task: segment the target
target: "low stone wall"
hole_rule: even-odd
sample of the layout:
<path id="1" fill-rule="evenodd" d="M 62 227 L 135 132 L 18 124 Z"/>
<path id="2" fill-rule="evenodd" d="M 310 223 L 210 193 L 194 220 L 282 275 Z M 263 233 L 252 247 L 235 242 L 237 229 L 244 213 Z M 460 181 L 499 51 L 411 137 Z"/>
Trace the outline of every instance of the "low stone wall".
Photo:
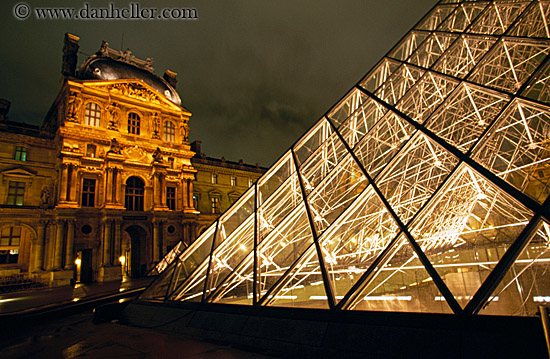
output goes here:
<path id="1" fill-rule="evenodd" d="M 265 307 L 256 308 L 243 306 L 212 304 L 204 305 L 193 303 L 160 303 L 135 301 L 125 308 L 120 317 L 122 323 L 160 330 L 228 344 L 236 347 L 289 358 L 423 358 L 467 359 L 478 358 L 547 358 L 542 326 L 538 317 L 508 317 L 486 316 L 461 317 L 456 315 L 342 311 Z"/>

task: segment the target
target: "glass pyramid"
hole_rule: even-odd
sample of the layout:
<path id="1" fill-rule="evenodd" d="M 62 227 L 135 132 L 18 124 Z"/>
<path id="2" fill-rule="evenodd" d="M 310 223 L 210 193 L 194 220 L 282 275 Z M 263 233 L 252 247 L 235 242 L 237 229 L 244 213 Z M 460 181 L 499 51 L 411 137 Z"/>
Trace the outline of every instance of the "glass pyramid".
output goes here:
<path id="1" fill-rule="evenodd" d="M 369 310 L 468 314 L 535 315 L 537 303 L 550 301 L 549 249 L 550 245 L 550 32 L 550 1 L 464 1 L 442 0 L 356 85 L 277 161 L 274 166 L 184 252 L 183 245 L 175 247 L 153 270 L 158 279 L 141 295 L 140 300 L 209 302 L 259 306 L 285 306 L 339 310 Z"/>

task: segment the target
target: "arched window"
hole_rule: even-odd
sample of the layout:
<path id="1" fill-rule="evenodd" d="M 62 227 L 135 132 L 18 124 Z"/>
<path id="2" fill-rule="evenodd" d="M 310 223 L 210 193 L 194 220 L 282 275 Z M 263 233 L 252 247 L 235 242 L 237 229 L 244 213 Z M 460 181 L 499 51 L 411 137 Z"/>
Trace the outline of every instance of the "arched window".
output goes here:
<path id="1" fill-rule="evenodd" d="M 136 113 L 132 112 L 128 114 L 128 133 L 133 134 L 140 135 L 140 116 Z"/>
<path id="2" fill-rule="evenodd" d="M 100 106 L 95 103 L 91 102 L 90 102 L 86 104 L 85 109 L 85 124 L 90 126 L 99 127 L 100 123 L 101 111 Z"/>
<path id="3" fill-rule="evenodd" d="M 125 199 L 125 206 L 127 210 L 132 211 L 144 211 L 144 182 L 139 178 L 134 176 L 129 178 L 126 182 Z"/>
<path id="4" fill-rule="evenodd" d="M 175 140 L 175 126 L 173 122 L 169 121 L 165 121 L 163 130 L 164 140 L 170 142 L 174 142 Z"/>

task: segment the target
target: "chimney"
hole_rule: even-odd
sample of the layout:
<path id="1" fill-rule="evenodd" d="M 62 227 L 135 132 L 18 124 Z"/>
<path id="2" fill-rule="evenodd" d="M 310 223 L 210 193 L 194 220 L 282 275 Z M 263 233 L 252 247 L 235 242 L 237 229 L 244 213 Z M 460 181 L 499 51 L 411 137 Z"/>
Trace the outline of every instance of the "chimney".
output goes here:
<path id="1" fill-rule="evenodd" d="M 176 88 L 177 80 L 177 73 L 170 70 L 166 70 L 163 76 L 164 80 L 166 80 L 174 89 Z"/>
<path id="2" fill-rule="evenodd" d="M 8 114 L 11 103 L 11 102 L 5 99 L 0 99 L 0 122 L 5 121 L 7 121 L 7 114 Z"/>
<path id="3" fill-rule="evenodd" d="M 191 143 L 191 150 L 195 152 L 199 156 L 201 156 L 201 145 L 202 141 L 198 140 L 197 140 Z"/>
<path id="4" fill-rule="evenodd" d="M 65 33 L 63 53 L 62 73 L 64 77 L 65 76 L 69 77 L 75 76 L 77 61 L 77 55 L 79 47 L 78 40 L 79 42 L 79 37 L 70 33 Z"/>

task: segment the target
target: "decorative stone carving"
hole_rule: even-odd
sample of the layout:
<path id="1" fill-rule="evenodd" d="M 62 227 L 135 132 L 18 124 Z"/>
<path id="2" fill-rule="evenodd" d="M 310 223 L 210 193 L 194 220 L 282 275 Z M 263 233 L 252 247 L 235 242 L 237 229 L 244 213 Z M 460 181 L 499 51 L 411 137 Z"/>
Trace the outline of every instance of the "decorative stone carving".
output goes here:
<path id="1" fill-rule="evenodd" d="M 50 198 L 50 191 L 48 187 L 49 186 L 43 186 L 40 196 L 40 207 L 43 208 L 47 208 L 49 204 Z"/>
<path id="2" fill-rule="evenodd" d="M 188 141 L 189 128 L 187 124 L 185 123 L 180 126 L 180 130 L 182 141 L 182 143 L 187 143 Z"/>
<path id="3" fill-rule="evenodd" d="M 114 102 L 111 104 L 106 106 L 106 110 L 108 111 L 109 116 L 108 129 L 117 131 L 120 126 L 120 115 L 121 111 L 117 104 Z"/>
<path id="4" fill-rule="evenodd" d="M 153 59 L 148 57 L 145 61 L 134 56 L 130 50 L 128 49 L 123 52 L 110 48 L 107 41 L 102 41 L 101 47 L 97 53 L 98 56 L 111 58 L 115 60 L 122 61 L 131 65 L 141 68 L 150 72 L 154 72 L 153 63 Z"/>
<path id="5" fill-rule="evenodd" d="M 67 110 L 66 117 L 68 121 L 73 122 L 79 122 L 78 117 L 79 112 L 82 101 L 75 92 L 71 92 L 67 103 Z"/>
<path id="6" fill-rule="evenodd" d="M 128 147 L 123 150 L 123 154 L 126 155 L 129 160 L 134 161 L 139 161 L 144 159 L 147 155 L 147 153 L 136 145 L 133 147 Z"/>
<path id="7" fill-rule="evenodd" d="M 155 93 L 151 91 L 142 85 L 137 83 L 130 84 L 119 83 L 108 86 L 108 90 L 112 93 L 119 94 L 151 103 L 161 104 L 160 97 Z"/>
<path id="8" fill-rule="evenodd" d="M 160 139 L 160 125 L 161 121 L 160 117 L 158 113 L 153 113 L 152 116 L 153 129 L 153 133 L 152 138 L 156 139 Z"/>
<path id="9" fill-rule="evenodd" d="M 161 163 L 163 162 L 162 153 L 159 147 L 157 147 L 152 156 L 153 156 L 153 162 L 156 163 Z"/>
<path id="10" fill-rule="evenodd" d="M 118 142 L 116 138 L 113 138 L 111 141 L 109 151 L 108 149 L 107 154 L 111 153 L 116 154 L 121 154 L 123 149 L 123 146 Z"/>

